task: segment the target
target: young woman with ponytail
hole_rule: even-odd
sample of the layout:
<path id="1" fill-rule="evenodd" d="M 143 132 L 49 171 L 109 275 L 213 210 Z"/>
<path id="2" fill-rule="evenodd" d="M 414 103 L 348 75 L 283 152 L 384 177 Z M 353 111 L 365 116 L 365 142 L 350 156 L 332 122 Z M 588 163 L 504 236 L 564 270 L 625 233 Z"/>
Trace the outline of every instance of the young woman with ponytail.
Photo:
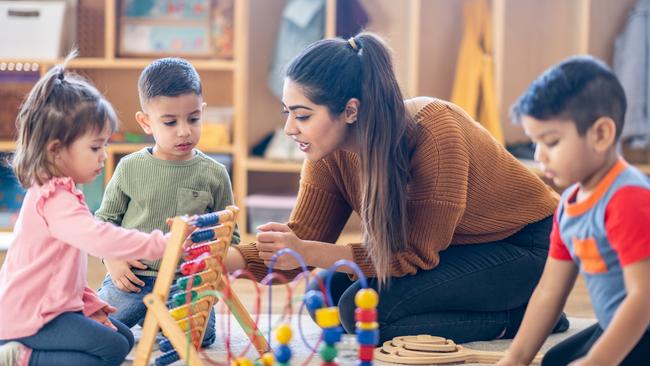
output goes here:
<path id="1" fill-rule="evenodd" d="M 303 166 L 297 203 L 287 224 L 269 223 L 258 227 L 257 243 L 236 246 L 228 258 L 229 269 L 247 268 L 259 278 L 264 277 L 273 254 L 283 248 L 290 248 L 301 254 L 310 267 L 327 268 L 339 259 L 353 260 L 370 277 L 372 286 L 379 291 L 378 319 L 382 342 L 396 336 L 422 334 L 440 335 L 461 342 L 511 337 L 516 333 L 529 298 L 540 277 L 547 256 L 553 213 L 558 201 L 555 193 L 492 138 L 486 130 L 455 105 L 437 99 L 422 97 L 404 101 L 394 74 L 389 49 L 377 35 L 362 33 L 348 40 L 338 39 L 321 40 L 309 46 L 288 65 L 282 103 L 286 119 L 285 132 L 298 143 L 307 158 Z M 333 277 L 331 290 L 346 331 L 354 332 L 354 295 L 361 285 L 342 267 Z M 333 246 L 353 210 L 361 216 L 363 238 L 361 243 Z M 299 271 L 298 264 L 289 256 L 282 256 L 274 268 L 291 277 Z M 563 317 L 556 327 L 566 329 L 567 321 Z"/>

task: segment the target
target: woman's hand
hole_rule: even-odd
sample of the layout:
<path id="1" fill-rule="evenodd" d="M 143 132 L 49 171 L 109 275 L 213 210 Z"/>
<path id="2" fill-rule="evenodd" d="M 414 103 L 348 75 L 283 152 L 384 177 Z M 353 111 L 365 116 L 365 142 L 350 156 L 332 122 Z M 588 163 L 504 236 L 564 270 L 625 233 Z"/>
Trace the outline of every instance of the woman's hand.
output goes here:
<path id="1" fill-rule="evenodd" d="M 116 331 L 117 329 L 108 317 L 108 315 L 116 312 L 117 310 L 114 306 L 106 305 L 89 316 L 89 318 L 98 322 Z"/>
<path id="2" fill-rule="evenodd" d="M 296 252 L 304 258 L 306 258 L 306 246 L 303 240 L 297 237 L 293 231 L 285 224 L 271 222 L 257 227 L 258 232 L 257 236 L 257 247 L 259 251 L 259 255 L 266 265 L 270 266 L 273 255 L 280 250 L 287 248 Z M 300 264 L 292 255 L 281 255 L 276 261 L 273 268 L 281 270 L 289 270 L 299 268 Z"/>

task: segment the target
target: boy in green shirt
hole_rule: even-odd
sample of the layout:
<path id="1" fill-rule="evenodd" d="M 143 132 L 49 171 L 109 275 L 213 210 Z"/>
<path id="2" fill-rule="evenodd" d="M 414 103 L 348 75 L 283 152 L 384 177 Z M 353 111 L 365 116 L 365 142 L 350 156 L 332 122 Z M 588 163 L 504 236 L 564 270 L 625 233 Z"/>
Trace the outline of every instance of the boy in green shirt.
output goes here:
<path id="1" fill-rule="evenodd" d="M 200 214 L 221 210 L 233 203 L 233 194 L 228 173 L 224 166 L 210 158 L 195 148 L 201 134 L 201 117 L 206 105 L 203 101 L 201 80 L 193 66 L 181 58 L 162 58 L 154 61 L 142 71 L 138 84 L 139 96 L 142 110 L 136 113 L 136 120 L 145 132 L 153 136 L 155 143 L 153 147 L 144 148 L 121 159 L 106 189 L 101 206 L 95 215 L 99 218 L 127 228 L 132 228 L 147 232 L 157 229 L 168 231 L 165 219 L 176 216 Z M 119 310 L 113 316 L 131 328 L 143 320 L 146 314 L 146 308 L 143 302 L 144 295 L 151 293 L 161 261 L 126 261 L 104 260 L 108 273 L 98 293 L 101 298 Z M 202 346 L 208 346 L 215 342 L 215 314 L 211 310 Z M 236 230 L 231 241 L 235 244 L 239 243 L 239 234 Z"/>

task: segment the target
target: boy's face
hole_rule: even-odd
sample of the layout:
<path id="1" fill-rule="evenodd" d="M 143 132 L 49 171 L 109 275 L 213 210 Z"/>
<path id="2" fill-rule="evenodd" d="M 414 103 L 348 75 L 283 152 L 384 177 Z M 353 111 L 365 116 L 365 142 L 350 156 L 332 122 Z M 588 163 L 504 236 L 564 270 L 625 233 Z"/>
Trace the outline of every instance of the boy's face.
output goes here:
<path id="1" fill-rule="evenodd" d="M 526 134 L 536 144 L 535 155 L 535 160 L 539 162 L 546 177 L 552 180 L 554 184 L 560 187 L 566 187 L 577 182 L 583 183 L 590 178 L 598 167 L 598 163 L 601 159 L 599 152 L 595 149 L 589 137 L 590 130 L 583 136 L 579 136 L 575 122 L 569 120 L 551 119 L 542 121 L 526 115 L 522 117 L 522 124 Z"/>
<path id="2" fill-rule="evenodd" d="M 203 101 L 202 97 L 194 93 L 188 93 L 173 97 L 160 96 L 150 99 L 144 107 L 144 111 L 136 113 L 136 120 L 147 134 L 153 135 L 155 142 L 153 153 L 155 157 L 165 160 L 190 160 L 194 155 L 194 148 L 198 143 L 201 132 L 201 122 L 202 114 L 206 105 Z"/>

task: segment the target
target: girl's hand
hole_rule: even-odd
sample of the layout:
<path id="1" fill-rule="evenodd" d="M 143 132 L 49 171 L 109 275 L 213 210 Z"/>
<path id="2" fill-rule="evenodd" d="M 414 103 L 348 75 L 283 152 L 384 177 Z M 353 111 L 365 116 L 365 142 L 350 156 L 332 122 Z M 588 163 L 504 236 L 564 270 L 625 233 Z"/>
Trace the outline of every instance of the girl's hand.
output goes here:
<path id="1" fill-rule="evenodd" d="M 108 315 L 116 312 L 117 310 L 116 308 L 109 305 L 105 306 L 89 316 L 89 318 L 98 322 L 116 331 L 117 329 L 108 317 Z"/>
<path id="2" fill-rule="evenodd" d="M 266 265 L 270 266 L 273 255 L 280 250 L 286 248 L 291 249 L 296 252 L 304 258 L 306 258 L 305 247 L 304 241 L 297 237 L 293 231 L 285 224 L 271 222 L 257 227 L 257 247 L 259 251 L 259 255 Z M 284 255 L 277 258 L 273 269 L 286 270 L 295 269 L 301 267 L 298 262 L 292 255 Z"/>

